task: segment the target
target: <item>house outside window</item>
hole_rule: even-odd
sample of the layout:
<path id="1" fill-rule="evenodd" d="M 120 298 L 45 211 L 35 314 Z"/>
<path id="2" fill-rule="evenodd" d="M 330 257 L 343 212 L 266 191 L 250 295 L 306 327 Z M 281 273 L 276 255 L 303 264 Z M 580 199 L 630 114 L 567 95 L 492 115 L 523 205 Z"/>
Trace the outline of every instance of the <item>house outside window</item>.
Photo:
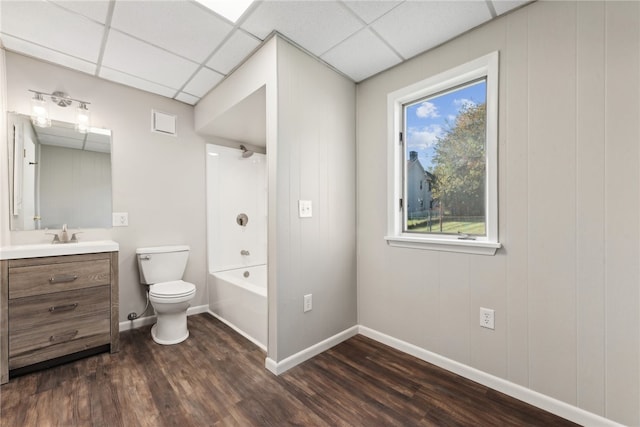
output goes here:
<path id="1" fill-rule="evenodd" d="M 497 233 L 497 112 L 498 52 L 490 54 L 392 93 L 388 97 L 389 122 L 388 213 L 388 233 L 385 239 L 393 246 L 493 255 L 500 246 Z"/>

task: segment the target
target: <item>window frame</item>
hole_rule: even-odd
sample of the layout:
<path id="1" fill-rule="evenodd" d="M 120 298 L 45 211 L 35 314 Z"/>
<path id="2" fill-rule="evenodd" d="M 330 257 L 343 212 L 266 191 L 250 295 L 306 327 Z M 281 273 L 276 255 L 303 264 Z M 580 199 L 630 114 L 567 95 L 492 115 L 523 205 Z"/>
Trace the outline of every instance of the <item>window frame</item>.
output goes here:
<path id="1" fill-rule="evenodd" d="M 492 255 L 502 246 L 498 239 L 498 108 L 499 52 L 495 51 L 488 54 L 388 94 L 387 99 L 388 121 L 388 144 L 387 233 L 385 239 L 389 245 L 397 247 Z M 486 236 L 474 236 L 475 240 L 464 240 L 455 235 L 447 234 L 412 233 L 403 231 L 405 205 L 404 200 L 404 167 L 406 138 L 401 138 L 404 124 L 404 106 L 414 101 L 461 86 L 481 78 L 486 78 L 486 133 L 486 177 L 485 188 L 486 218 Z"/>

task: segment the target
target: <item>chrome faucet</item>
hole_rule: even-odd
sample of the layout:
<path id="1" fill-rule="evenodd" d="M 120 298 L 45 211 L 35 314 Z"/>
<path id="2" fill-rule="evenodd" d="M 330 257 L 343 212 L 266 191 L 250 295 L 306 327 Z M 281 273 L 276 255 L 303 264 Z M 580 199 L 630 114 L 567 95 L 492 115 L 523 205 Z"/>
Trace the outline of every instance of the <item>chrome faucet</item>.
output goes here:
<path id="1" fill-rule="evenodd" d="M 71 234 L 73 235 L 69 239 L 69 234 L 67 230 L 67 224 L 63 224 L 62 229 L 60 233 L 51 233 L 45 232 L 46 235 L 53 235 L 52 244 L 67 243 L 78 243 L 77 234 L 81 234 L 81 232 L 76 232 Z"/>
<path id="2" fill-rule="evenodd" d="M 250 254 L 251 253 L 247 250 L 244 250 L 244 249 L 240 251 L 240 254 L 243 256 L 249 256 Z"/>

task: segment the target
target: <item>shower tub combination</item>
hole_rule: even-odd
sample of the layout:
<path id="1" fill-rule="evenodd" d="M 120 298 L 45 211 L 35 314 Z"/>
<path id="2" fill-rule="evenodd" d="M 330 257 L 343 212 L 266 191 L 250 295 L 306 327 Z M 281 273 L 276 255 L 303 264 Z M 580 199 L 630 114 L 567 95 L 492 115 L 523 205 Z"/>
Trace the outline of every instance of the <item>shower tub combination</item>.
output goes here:
<path id="1" fill-rule="evenodd" d="M 266 159 L 264 154 L 255 153 L 242 146 L 238 149 L 207 144 L 206 176 L 207 184 L 207 229 L 209 312 L 266 351 L 267 345 L 267 212 L 267 190 Z"/>
<path id="2" fill-rule="evenodd" d="M 222 321 L 266 351 L 267 333 L 267 269 L 265 264 L 251 267 L 215 272 L 211 273 L 209 286 L 210 298 L 210 310 Z"/>

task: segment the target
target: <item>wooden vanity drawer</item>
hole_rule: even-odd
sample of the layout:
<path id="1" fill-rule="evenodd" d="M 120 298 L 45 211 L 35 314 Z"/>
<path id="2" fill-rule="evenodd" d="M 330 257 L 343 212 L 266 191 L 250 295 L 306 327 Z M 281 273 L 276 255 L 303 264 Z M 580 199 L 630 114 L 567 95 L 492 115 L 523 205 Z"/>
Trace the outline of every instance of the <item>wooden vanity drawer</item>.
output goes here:
<path id="1" fill-rule="evenodd" d="M 96 260 L 61 262 L 53 264 L 48 264 L 10 267 L 9 299 L 21 298 L 31 296 L 111 284 L 110 268 L 111 264 L 109 259 L 98 259 Z"/>
<path id="2" fill-rule="evenodd" d="M 110 292 L 109 285 L 91 288 L 62 292 L 55 294 L 9 300 L 9 370 L 90 348 L 110 343 Z"/>

